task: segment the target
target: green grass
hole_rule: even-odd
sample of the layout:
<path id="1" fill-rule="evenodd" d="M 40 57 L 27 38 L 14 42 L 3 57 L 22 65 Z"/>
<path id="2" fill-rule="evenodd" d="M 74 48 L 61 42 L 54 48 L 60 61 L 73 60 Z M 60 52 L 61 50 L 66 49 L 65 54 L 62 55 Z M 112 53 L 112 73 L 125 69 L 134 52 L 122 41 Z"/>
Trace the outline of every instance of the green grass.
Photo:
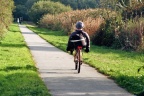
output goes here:
<path id="1" fill-rule="evenodd" d="M 17 25 L 18 24 L 12 24 L 9 29 L 10 30 L 6 33 L 6 37 L 1 41 L 0 48 L 0 96 L 50 96 L 48 92 L 46 87 L 40 77 L 35 66 L 35 62 L 33 60 L 28 48 L 27 48 L 23 38 Z"/>
<path id="2" fill-rule="evenodd" d="M 132 52 L 127 52 L 119 50 L 115 50 L 108 48 L 104 47 L 100 47 L 92 45 L 91 46 L 91 52 L 87 54 L 88 53 L 84 53 L 83 57 L 84 61 L 85 62 L 97 69 L 100 72 L 106 75 L 110 78 L 111 78 L 119 85 L 130 92 L 134 94 L 136 94 L 142 92 L 144 89 L 144 70 L 141 70 L 140 73 L 137 72 L 138 68 L 144 65 L 144 54 L 140 53 Z M 52 31 L 47 29 L 35 27 L 36 26 L 28 26 L 29 28 L 38 34 L 43 38 L 52 44 L 61 49 L 65 51 L 66 51 L 66 47 L 68 38 L 68 36 L 64 35 L 63 32 L 57 31 Z"/>

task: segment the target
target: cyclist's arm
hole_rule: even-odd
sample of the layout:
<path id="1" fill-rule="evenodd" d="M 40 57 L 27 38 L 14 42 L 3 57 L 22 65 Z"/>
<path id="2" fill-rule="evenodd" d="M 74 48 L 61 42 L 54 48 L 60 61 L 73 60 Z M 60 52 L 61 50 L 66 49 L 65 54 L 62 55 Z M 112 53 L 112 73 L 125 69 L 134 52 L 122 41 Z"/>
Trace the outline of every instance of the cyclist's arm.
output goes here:
<path id="1" fill-rule="evenodd" d="M 69 52 L 72 48 L 73 50 L 73 47 L 71 41 L 71 37 L 72 37 L 74 33 L 72 33 L 69 38 L 67 45 L 67 52 L 69 49 Z"/>
<path id="2" fill-rule="evenodd" d="M 90 48 L 90 39 L 89 35 L 85 32 L 86 42 L 87 43 L 86 47 Z"/>

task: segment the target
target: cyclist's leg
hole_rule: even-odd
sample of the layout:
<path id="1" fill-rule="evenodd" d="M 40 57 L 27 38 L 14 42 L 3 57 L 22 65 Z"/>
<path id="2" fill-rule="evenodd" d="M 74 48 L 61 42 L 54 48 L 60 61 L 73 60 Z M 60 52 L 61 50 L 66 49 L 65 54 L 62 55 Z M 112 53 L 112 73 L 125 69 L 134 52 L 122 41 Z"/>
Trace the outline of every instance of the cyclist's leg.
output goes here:
<path id="1" fill-rule="evenodd" d="M 79 61 L 77 59 L 77 50 L 75 50 L 74 55 L 74 62 L 75 62 Z"/>

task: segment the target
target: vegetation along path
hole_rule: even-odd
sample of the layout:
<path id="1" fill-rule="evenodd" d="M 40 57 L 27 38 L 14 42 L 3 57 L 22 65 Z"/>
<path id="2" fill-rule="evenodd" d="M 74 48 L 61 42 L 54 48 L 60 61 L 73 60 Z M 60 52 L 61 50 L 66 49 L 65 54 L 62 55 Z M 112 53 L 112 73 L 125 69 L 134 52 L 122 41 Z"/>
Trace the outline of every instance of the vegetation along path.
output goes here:
<path id="1" fill-rule="evenodd" d="M 107 76 L 102 75 L 99 73 L 94 69 L 85 64 L 82 65 L 82 69 L 80 74 L 78 74 L 76 70 L 74 70 L 75 65 L 74 67 L 73 57 L 70 55 L 58 49 L 39 37 L 38 35 L 34 33 L 23 25 L 19 25 L 21 31 L 24 37 L 28 47 L 29 47 L 34 59 L 36 63 L 36 67 L 37 67 L 41 77 L 45 83 L 48 89 L 51 92 L 52 96 L 134 96 L 123 89 L 119 87 L 111 80 L 106 77 Z"/>

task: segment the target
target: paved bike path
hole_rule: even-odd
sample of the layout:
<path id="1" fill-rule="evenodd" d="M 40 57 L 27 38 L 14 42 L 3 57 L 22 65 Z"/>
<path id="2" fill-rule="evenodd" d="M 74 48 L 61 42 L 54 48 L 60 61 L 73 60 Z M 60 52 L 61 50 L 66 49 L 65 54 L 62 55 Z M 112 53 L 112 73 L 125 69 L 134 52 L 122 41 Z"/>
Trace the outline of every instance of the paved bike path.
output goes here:
<path id="1" fill-rule="evenodd" d="M 25 39 L 25 41 L 30 49 L 31 55 L 32 53 L 33 58 L 36 63 L 36 67 L 37 67 L 41 77 L 48 89 L 52 95 L 53 96 L 134 96 L 123 89 L 117 86 L 118 85 L 114 83 L 114 81 L 109 79 L 105 76 L 99 73 L 93 68 L 92 68 L 85 64 L 82 65 L 80 74 L 79 75 L 75 69 L 74 71 L 74 66 L 73 57 L 67 53 L 60 50 L 47 42 L 34 33 L 23 25 L 19 25 L 21 32 Z"/>

